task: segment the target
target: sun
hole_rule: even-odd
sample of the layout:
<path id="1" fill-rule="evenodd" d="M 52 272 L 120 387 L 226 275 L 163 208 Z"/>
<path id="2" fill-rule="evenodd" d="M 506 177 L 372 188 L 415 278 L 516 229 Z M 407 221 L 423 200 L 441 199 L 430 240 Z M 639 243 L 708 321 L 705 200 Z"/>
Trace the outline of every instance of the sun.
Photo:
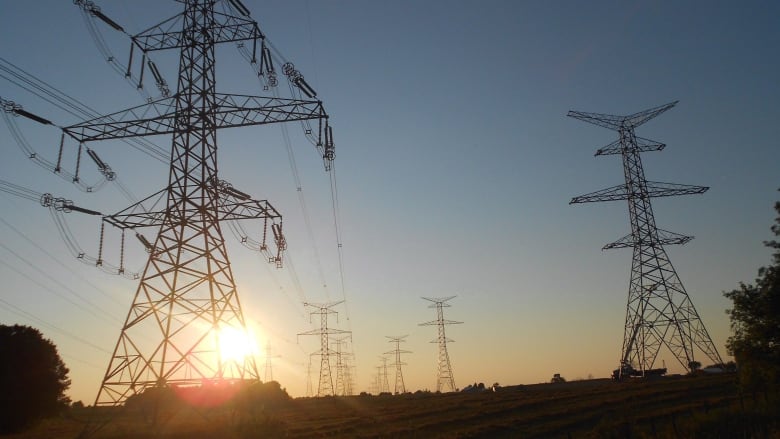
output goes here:
<path id="1" fill-rule="evenodd" d="M 220 356 L 222 362 L 226 362 L 233 361 L 239 363 L 244 362 L 245 358 L 254 354 L 254 339 L 246 329 L 241 329 L 230 326 L 223 326 L 218 333 L 218 348 Z"/>

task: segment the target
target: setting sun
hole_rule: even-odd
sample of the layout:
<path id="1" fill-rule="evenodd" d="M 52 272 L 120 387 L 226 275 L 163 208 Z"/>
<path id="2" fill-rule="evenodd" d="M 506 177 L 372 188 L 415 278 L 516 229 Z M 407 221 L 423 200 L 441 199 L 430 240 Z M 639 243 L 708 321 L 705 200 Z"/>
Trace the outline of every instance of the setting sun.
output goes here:
<path id="1" fill-rule="evenodd" d="M 220 328 L 218 337 L 219 349 L 221 361 L 226 362 L 228 361 L 243 362 L 246 357 L 252 355 L 255 351 L 255 341 L 251 334 L 245 329 L 241 329 L 230 326 Z"/>

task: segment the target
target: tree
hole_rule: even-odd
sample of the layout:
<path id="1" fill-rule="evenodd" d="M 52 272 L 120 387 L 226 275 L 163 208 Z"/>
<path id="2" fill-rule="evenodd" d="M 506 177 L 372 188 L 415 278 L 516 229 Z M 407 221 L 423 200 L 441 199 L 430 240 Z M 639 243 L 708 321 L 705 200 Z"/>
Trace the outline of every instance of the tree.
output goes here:
<path id="1" fill-rule="evenodd" d="M 0 433 L 8 433 L 22 430 L 41 418 L 56 414 L 68 407 L 69 399 L 64 393 L 70 385 L 67 368 L 61 359 L 54 344 L 43 337 L 39 331 L 29 326 L 16 325 L 12 326 L 0 325 Z"/>
<path id="2" fill-rule="evenodd" d="M 730 318 L 733 334 L 727 341 L 727 349 L 736 359 L 742 384 L 749 389 L 760 389 L 776 391 L 780 382 L 780 242 L 774 240 L 763 242 L 766 246 L 774 249 L 772 266 L 759 268 L 755 285 L 741 283 L 738 289 L 723 294 L 733 302 L 733 308 L 726 311 Z M 779 215 L 771 229 L 775 236 L 780 237 L 780 202 L 776 202 L 774 206 Z"/>

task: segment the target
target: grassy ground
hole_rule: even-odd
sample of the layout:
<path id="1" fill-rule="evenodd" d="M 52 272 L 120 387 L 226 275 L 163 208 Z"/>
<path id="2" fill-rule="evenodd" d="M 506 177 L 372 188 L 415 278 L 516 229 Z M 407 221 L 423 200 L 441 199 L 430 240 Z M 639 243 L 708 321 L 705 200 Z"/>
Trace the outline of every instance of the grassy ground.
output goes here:
<path id="1" fill-rule="evenodd" d="M 676 437 L 681 438 L 706 437 L 778 437 L 777 408 L 767 408 L 760 397 L 740 396 L 733 374 L 695 377 L 670 377 L 647 381 L 638 380 L 619 383 L 602 380 L 506 387 L 495 392 L 438 394 L 419 393 L 396 396 L 362 396 L 331 398 L 300 398 L 278 407 L 255 406 L 248 410 L 213 409 L 203 410 L 187 410 L 163 414 L 154 426 L 140 414 L 108 414 L 112 421 L 91 437 L 98 438 L 253 438 L 257 437 L 314 438 L 596 438 Z M 24 435 L 8 436 L 15 439 L 26 438 L 77 437 L 90 410 L 72 411 L 68 417 L 45 421 Z"/>

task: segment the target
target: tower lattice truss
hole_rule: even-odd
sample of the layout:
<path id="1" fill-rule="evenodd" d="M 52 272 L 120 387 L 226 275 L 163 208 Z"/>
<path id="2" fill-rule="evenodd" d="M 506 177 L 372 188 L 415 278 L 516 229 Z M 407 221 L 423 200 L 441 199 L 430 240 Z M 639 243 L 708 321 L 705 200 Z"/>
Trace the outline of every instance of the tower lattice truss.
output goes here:
<path id="1" fill-rule="evenodd" d="M 662 346 L 666 346 L 684 368 L 693 369 L 696 351 L 703 353 L 714 364 L 721 364 L 722 360 L 714 344 L 666 253 L 664 245 L 685 244 L 693 238 L 657 228 L 652 209 L 651 198 L 704 193 L 708 187 L 684 185 L 649 181 L 645 178 L 640 153 L 662 150 L 666 145 L 634 135 L 635 128 L 675 106 L 676 102 L 626 116 L 621 116 L 571 111 L 567 115 L 618 132 L 619 139 L 598 150 L 595 155 L 621 155 L 625 179 L 623 184 L 573 198 L 569 204 L 608 201 L 627 200 L 632 233 L 602 248 L 633 248 L 633 255 L 620 369 L 622 375 L 628 365 L 644 373 L 653 367 Z"/>
<path id="2" fill-rule="evenodd" d="M 346 383 L 344 374 L 345 370 L 342 356 L 340 351 L 343 340 L 337 342 L 338 348 L 334 350 L 331 346 L 331 336 L 350 335 L 351 331 L 342 330 L 337 328 L 329 327 L 328 320 L 329 315 L 339 315 L 332 308 L 344 302 L 342 301 L 317 304 L 305 302 L 303 306 L 313 309 L 310 313 L 310 320 L 315 315 L 320 315 L 320 328 L 300 333 L 297 335 L 316 335 L 320 337 L 320 349 L 310 355 L 311 357 L 320 356 L 320 369 L 318 385 L 317 396 L 334 396 L 339 392 L 344 395 L 349 385 Z M 337 386 L 334 387 L 333 375 L 331 365 L 331 357 L 336 357 L 337 363 Z"/>
<path id="3" fill-rule="evenodd" d="M 141 238 L 150 255 L 96 399 L 96 405 L 116 405 L 149 387 L 199 385 L 212 380 L 255 380 L 259 378 L 253 355 L 231 357 L 221 350 L 221 338 L 231 330 L 246 333 L 246 325 L 224 241 L 221 224 L 260 218 L 264 226 L 262 248 L 266 249 L 265 236 L 269 224 L 278 251 L 269 255 L 270 261 L 279 264 L 285 246 L 279 212 L 267 201 L 257 200 L 219 180 L 217 173 L 217 129 L 294 121 L 319 120 L 321 142 L 316 143 L 328 167 L 335 154 L 326 115 L 320 101 L 225 94 L 216 92 L 215 44 L 241 42 L 253 48 L 252 60 L 261 59 L 258 75 L 265 76 L 274 87 L 276 76 L 264 36 L 245 10 L 236 15 L 214 12 L 214 0 L 185 0 L 184 12 L 132 37 L 131 56 L 134 50 L 138 59 L 153 51 L 180 50 L 177 93 L 137 107 L 104 116 L 65 128 L 66 134 L 82 143 L 121 138 L 167 134 L 172 136 L 169 183 L 162 191 L 118 213 L 104 217 L 104 221 L 121 229 L 158 228 L 153 242 Z M 306 85 L 305 93 L 311 97 L 312 91 L 295 70 L 284 67 L 292 84 Z"/>
<path id="4" fill-rule="evenodd" d="M 401 360 L 401 354 L 411 353 L 411 351 L 400 349 L 400 342 L 405 342 L 408 335 L 401 336 L 385 336 L 390 339 L 389 342 L 394 344 L 395 346 L 394 350 L 383 353 L 386 355 L 392 354 L 394 357 L 394 363 L 391 365 L 396 368 L 394 389 L 394 394 L 404 394 L 406 391 L 402 370 L 402 366 L 408 365 Z"/>
<path id="5" fill-rule="evenodd" d="M 435 308 L 437 317 L 436 320 L 418 324 L 421 326 L 437 326 L 437 332 L 438 336 L 436 340 L 432 340 L 431 343 L 437 343 L 438 347 L 438 361 L 436 391 L 441 393 L 445 388 L 452 392 L 457 391 L 447 348 L 447 342 L 453 342 L 455 341 L 446 337 L 445 330 L 445 326 L 452 324 L 460 324 L 464 322 L 448 320 L 444 319 L 444 313 L 443 308 L 452 306 L 447 302 L 457 296 L 452 296 L 444 298 L 429 298 L 423 297 L 423 299 L 433 303 L 428 308 Z"/>

